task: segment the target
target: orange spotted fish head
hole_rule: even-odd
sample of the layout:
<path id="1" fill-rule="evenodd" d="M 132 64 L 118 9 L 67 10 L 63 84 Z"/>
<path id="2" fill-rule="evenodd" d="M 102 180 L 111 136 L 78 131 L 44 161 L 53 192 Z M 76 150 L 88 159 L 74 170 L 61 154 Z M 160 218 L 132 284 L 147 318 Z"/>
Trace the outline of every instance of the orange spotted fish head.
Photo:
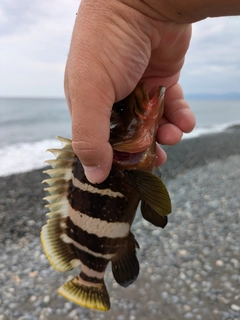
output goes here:
<path id="1" fill-rule="evenodd" d="M 155 164 L 156 156 L 156 143 L 155 138 L 159 121 L 162 116 L 164 107 L 164 99 L 165 87 L 160 87 L 154 96 L 150 99 L 147 92 L 145 84 L 143 83 L 138 85 L 135 89 L 129 96 L 113 105 L 110 122 L 110 143 L 113 149 L 113 162 L 114 164 L 127 169 L 139 169 L 151 171 Z"/>

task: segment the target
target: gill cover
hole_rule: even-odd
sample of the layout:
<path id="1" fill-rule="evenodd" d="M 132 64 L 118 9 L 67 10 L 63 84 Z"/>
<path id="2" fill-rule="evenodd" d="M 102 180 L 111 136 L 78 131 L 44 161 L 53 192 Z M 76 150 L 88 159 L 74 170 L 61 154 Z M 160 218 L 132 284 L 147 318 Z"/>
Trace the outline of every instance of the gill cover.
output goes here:
<path id="1" fill-rule="evenodd" d="M 112 110 L 110 122 L 110 139 L 109 141 L 114 150 L 133 152 L 139 152 L 147 148 L 155 141 L 155 137 L 158 126 L 159 119 L 162 117 L 164 106 L 164 97 L 165 89 L 164 87 L 160 87 L 155 95 L 150 99 L 147 92 L 145 84 L 144 83 L 137 86 L 131 94 L 123 100 L 114 104 Z"/>

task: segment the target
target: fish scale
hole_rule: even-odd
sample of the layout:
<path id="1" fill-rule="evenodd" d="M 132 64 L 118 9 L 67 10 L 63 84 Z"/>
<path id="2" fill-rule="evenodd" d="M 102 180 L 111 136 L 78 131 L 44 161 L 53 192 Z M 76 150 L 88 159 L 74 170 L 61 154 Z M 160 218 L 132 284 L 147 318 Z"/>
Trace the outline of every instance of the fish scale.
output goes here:
<path id="1" fill-rule="evenodd" d="M 65 272 L 80 266 L 81 270 L 78 276 L 59 287 L 58 293 L 81 306 L 98 310 L 105 311 L 110 309 L 110 300 L 104 281 L 104 275 L 107 265 L 111 262 L 113 275 L 115 279 L 121 286 L 126 287 L 136 279 L 139 273 L 139 263 L 135 251 L 140 247 L 130 229 L 135 216 L 137 207 L 140 201 L 142 214 L 144 218 L 159 227 L 164 228 L 167 223 L 167 216 L 171 211 L 171 202 L 166 188 L 161 179 L 151 173 L 155 163 L 155 136 L 159 120 L 162 115 L 164 91 L 161 87 L 153 98 L 149 99 L 144 85 L 139 85 L 130 96 L 121 102 L 121 109 L 114 103 L 111 118 L 111 127 L 110 142 L 115 153 L 115 149 L 118 155 L 113 162 L 110 173 L 106 180 L 99 184 L 92 184 L 86 178 L 83 167 L 73 150 L 71 140 L 60 137 L 58 138 L 62 144 L 62 148 L 49 150 L 57 158 L 46 162 L 53 168 L 44 172 L 51 177 L 43 181 L 50 186 L 44 189 L 50 194 L 45 199 L 49 204 L 45 206 L 49 209 L 47 224 L 41 230 L 41 239 L 44 251 L 51 265 L 57 270 Z M 148 132 L 143 150 L 144 137 L 139 129 L 138 124 Z M 134 144 L 134 152 L 131 151 Z M 148 118 L 153 117 L 154 121 Z"/>

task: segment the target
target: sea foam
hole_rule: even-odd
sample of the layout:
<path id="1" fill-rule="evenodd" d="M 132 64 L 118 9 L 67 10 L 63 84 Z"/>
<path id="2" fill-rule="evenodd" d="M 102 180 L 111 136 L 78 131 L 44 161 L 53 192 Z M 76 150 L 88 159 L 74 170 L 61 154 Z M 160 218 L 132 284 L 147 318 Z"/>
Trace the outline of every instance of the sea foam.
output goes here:
<path id="1" fill-rule="evenodd" d="M 52 148 L 60 148 L 60 142 L 56 140 L 41 140 L 43 141 L 31 142 L 27 142 L 14 144 L 7 146 L 3 146 L 0 150 L 0 176 L 5 176 L 17 173 L 30 171 L 34 169 L 42 168 L 47 165 L 43 163 L 47 160 L 55 158 L 50 152 L 46 152 L 47 149 Z"/>
<path id="2" fill-rule="evenodd" d="M 185 139 L 189 139 L 199 137 L 205 135 L 223 132 L 228 129 L 232 127 L 240 125 L 240 122 L 236 121 L 238 122 L 232 122 L 221 124 L 214 125 L 210 126 L 202 127 L 195 127 L 193 131 L 189 133 L 184 133 L 182 138 Z"/>
<path id="3" fill-rule="evenodd" d="M 43 168 L 47 166 L 44 162 L 50 159 L 55 159 L 52 153 L 46 151 L 47 149 L 54 148 L 61 148 L 60 142 L 56 139 L 46 139 L 41 141 L 31 142 L 25 142 L 2 146 L 0 150 L 0 176 L 5 176 L 18 173 L 31 171 L 31 170 Z M 233 122 L 235 123 L 219 124 L 214 126 L 204 127 L 196 127 L 191 133 L 183 135 L 183 139 L 187 139 L 194 138 L 204 135 L 222 132 L 229 128 L 233 127 L 240 124 L 240 122 Z"/>

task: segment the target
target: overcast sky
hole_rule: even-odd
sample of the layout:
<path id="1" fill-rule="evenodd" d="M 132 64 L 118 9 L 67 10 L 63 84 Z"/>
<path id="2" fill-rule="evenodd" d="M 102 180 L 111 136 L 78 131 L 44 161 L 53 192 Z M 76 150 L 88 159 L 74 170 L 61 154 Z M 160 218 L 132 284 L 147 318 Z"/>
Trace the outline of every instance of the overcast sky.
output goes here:
<path id="1" fill-rule="evenodd" d="M 1 0 L 0 7 L 0 97 L 8 96 L 53 97 L 63 97 L 63 77 L 65 64 L 68 52 L 72 29 L 79 4 L 78 0 Z M 186 94 L 205 93 L 212 93 L 216 94 L 236 92 L 240 94 L 240 17 L 228 17 L 226 18 L 208 19 L 194 25 L 192 41 L 186 58 L 186 62 L 182 72 L 181 81 Z"/>

